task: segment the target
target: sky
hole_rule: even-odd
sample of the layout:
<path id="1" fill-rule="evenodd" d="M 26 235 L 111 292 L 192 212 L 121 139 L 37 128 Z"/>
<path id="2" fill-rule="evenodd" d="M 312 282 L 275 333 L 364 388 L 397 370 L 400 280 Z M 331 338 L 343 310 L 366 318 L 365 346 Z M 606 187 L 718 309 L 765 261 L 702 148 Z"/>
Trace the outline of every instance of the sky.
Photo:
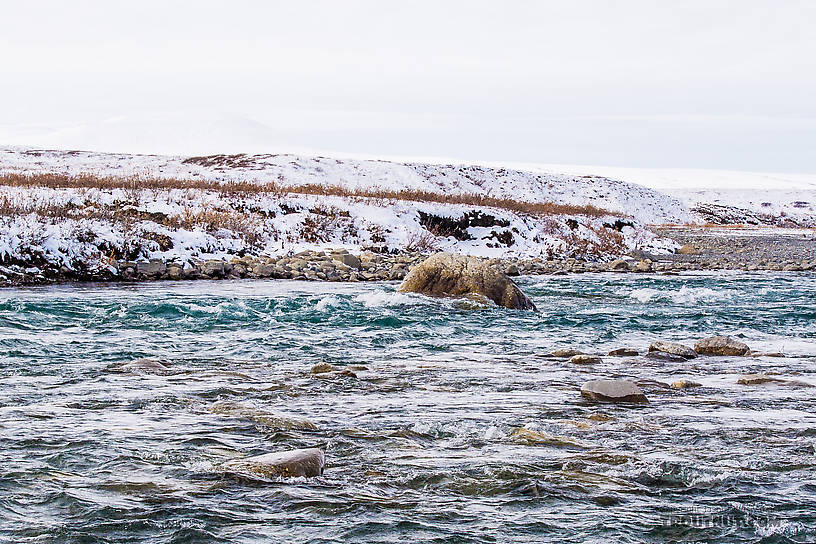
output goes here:
<path id="1" fill-rule="evenodd" d="M 301 150 L 333 151 L 374 156 L 451 157 L 461 159 L 662 168 L 695 168 L 816 173 L 816 3 L 810 0 L 665 2 L 568 0 L 560 1 L 392 1 L 388 0 L 160 2 L 2 0 L 3 28 L 0 38 L 0 144 L 175 154 Z"/>

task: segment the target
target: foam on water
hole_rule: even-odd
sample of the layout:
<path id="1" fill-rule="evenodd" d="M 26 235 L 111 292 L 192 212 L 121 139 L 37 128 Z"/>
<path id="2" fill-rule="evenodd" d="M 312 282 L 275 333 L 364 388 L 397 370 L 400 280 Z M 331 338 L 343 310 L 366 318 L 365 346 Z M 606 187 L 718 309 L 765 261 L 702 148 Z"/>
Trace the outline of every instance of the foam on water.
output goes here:
<path id="1" fill-rule="evenodd" d="M 393 291 L 377 290 L 367 292 L 356 296 L 354 300 L 361 303 L 367 308 L 391 307 L 393 306 L 414 305 L 422 302 L 421 297 Z"/>
<path id="2" fill-rule="evenodd" d="M 315 310 L 322 312 L 336 308 L 341 304 L 340 300 L 337 296 L 333 295 L 329 295 L 322 298 L 317 302 L 315 306 Z"/>
<path id="3" fill-rule="evenodd" d="M 758 372 L 816 385 L 816 280 L 797 274 L 700 274 L 676 276 L 591 274 L 518 280 L 541 312 L 519 312 L 397 293 L 393 284 L 352 284 L 269 281 L 182 282 L 128 286 L 81 286 L 7 290 L 0 293 L 0 423 L 5 461 L 0 465 L 0 542 L 201 542 L 338 541 L 360 542 L 435 541 L 659 542 L 683 539 L 717 543 L 816 540 L 816 460 L 816 401 L 811 388 L 781 384 L 740 385 L 739 376 Z M 228 459 L 304 447 L 320 447 L 326 451 L 327 469 L 320 478 L 264 482 L 233 477 L 217 469 Z M 692 361 L 666 362 L 640 357 L 606 357 L 608 350 L 626 345 L 642 352 L 657 338 L 692 343 L 711 334 L 729 334 L 764 352 L 781 351 L 785 357 L 699 357 Z M 588 403 L 578 393 L 583 382 L 602 377 L 638 381 L 651 403 L 636 407 Z M 211 406 L 223 400 L 311 421 L 317 429 L 272 429 L 248 417 L 212 413 Z M 704 528 L 665 524 L 668 515 L 707 506 L 727 515 Z M 538 356 L 565 346 L 603 355 L 603 363 L 585 366 Z M 114 372 L 124 363 L 143 357 L 167 360 L 169 373 Z M 312 366 L 323 361 L 354 373 L 311 374 Z M 683 377 L 703 386 L 679 391 L 666 385 Z M 519 427 L 542 434 L 518 437 Z M 731 513 L 748 523 L 728 524 Z"/>
<path id="4" fill-rule="evenodd" d="M 704 287 L 689 287 L 684 285 L 680 289 L 672 290 L 663 290 L 652 288 L 637 288 L 628 293 L 628 296 L 643 303 L 659 300 L 670 301 L 676 304 L 692 304 L 705 301 L 720 301 L 730 299 L 733 293 L 723 290 L 719 291 Z"/>

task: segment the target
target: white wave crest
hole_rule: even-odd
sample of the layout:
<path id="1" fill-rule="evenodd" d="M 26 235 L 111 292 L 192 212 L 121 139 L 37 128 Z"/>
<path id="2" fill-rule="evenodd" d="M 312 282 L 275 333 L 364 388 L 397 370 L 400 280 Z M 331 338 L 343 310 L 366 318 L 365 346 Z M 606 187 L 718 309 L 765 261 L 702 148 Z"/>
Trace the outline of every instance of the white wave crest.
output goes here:
<path id="1" fill-rule="evenodd" d="M 402 305 L 416 303 L 418 298 L 402 293 L 382 291 L 373 291 L 360 294 L 354 300 L 361 303 L 367 308 Z"/>
<path id="2" fill-rule="evenodd" d="M 661 300 L 666 301 L 670 301 L 676 304 L 685 304 L 694 303 L 707 300 L 721 300 L 731 298 L 731 293 L 727 291 L 719 291 L 704 287 L 691 287 L 683 286 L 679 289 L 675 290 L 663 290 L 652 288 L 641 288 L 633 290 L 629 293 L 629 297 L 633 298 L 642 303 Z"/>
<path id="3" fill-rule="evenodd" d="M 315 310 L 323 312 L 332 308 L 337 308 L 340 304 L 340 299 L 334 295 L 329 295 L 319 300 L 315 306 Z"/>

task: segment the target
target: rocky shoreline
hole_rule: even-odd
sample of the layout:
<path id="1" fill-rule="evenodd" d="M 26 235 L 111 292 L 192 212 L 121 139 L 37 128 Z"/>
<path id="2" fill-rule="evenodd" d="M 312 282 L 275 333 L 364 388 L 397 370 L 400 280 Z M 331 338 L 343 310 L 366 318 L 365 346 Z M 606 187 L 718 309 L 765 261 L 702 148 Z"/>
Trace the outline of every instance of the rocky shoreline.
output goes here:
<path id="1" fill-rule="evenodd" d="M 343 248 L 300 252 L 293 255 L 235 257 L 229 260 L 214 259 L 186 261 L 154 259 L 139 261 L 115 261 L 99 271 L 74 271 L 64 267 L 58 270 L 15 264 L 0 265 L 0 286 L 34 285 L 75 281 L 136 281 L 218 279 L 284 279 L 310 281 L 357 282 L 374 281 L 401 281 L 413 266 L 428 257 L 428 253 L 408 252 L 394 254 L 365 252 L 356 256 Z M 528 275 L 556 275 L 597 272 L 636 273 L 675 273 L 702 270 L 780 271 L 816 271 L 816 233 L 808 231 L 793 234 L 767 233 L 723 233 L 710 229 L 674 229 L 659 229 L 660 236 L 673 238 L 683 245 L 677 253 L 670 255 L 654 255 L 637 251 L 620 258 L 604 261 L 587 261 L 573 258 L 559 259 L 492 259 L 490 263 L 509 276 Z"/>

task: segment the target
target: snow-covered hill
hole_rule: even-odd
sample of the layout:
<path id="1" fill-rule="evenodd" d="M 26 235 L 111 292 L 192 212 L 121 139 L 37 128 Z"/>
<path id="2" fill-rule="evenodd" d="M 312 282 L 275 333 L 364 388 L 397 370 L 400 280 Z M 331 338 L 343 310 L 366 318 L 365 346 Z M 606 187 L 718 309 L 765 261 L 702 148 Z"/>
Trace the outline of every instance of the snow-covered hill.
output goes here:
<path id="1" fill-rule="evenodd" d="M 683 203 L 688 210 L 692 210 L 697 220 L 705 222 L 714 218 L 697 212 L 709 210 L 726 214 L 730 211 L 734 214 L 733 222 L 740 222 L 739 217 L 748 218 L 752 215 L 768 222 L 783 224 L 787 218 L 803 226 L 816 226 L 816 174 L 770 173 L 715 170 L 680 169 L 657 169 L 564 165 L 537 165 L 528 167 L 532 171 L 546 173 L 555 172 L 577 176 L 588 175 L 606 176 L 645 186 L 675 198 Z"/>
<path id="2" fill-rule="evenodd" d="M 273 255 L 327 247 L 362 250 L 427 252 L 441 250 L 491 257 L 518 258 L 572 257 L 606 261 L 635 249 L 656 252 L 673 251 L 676 242 L 659 239 L 644 227 L 645 222 L 686 221 L 690 215 L 680 202 L 651 189 L 601 177 L 543 174 L 499 167 L 314 157 L 283 154 L 176 157 L 4 148 L 0 149 L 0 264 L 40 270 L 101 270 L 115 261 L 152 258 L 183 262 L 205 258 L 226 259 L 242 255 Z"/>
<path id="3" fill-rule="evenodd" d="M 472 194 L 534 202 L 550 202 L 579 205 L 590 205 L 632 217 L 641 223 L 685 223 L 695 220 L 687 207 L 678 199 L 639 185 L 595 175 L 571 175 L 478 165 L 401 162 L 277 154 L 249 155 L 219 155 L 200 157 L 116 154 L 72 151 L 52 151 L 18 148 L 0 148 L 0 174 L 9 172 L 79 174 L 126 177 L 135 176 L 222 181 L 238 181 L 275 182 L 282 185 L 319 184 L 343 186 L 351 189 L 374 188 L 393 190 L 421 190 L 449 194 Z"/>
<path id="4" fill-rule="evenodd" d="M 0 152 L 0 265 L 91 269 L 108 266 L 113 260 L 155 258 L 178 260 L 221 258 L 247 254 L 270 255 L 317 248 L 342 247 L 355 251 L 424 251 L 443 250 L 493 257 L 524 258 L 560 256 L 607 260 L 635 249 L 660 253 L 677 247 L 673 241 L 657 239 L 644 225 L 707 221 L 772 223 L 794 218 L 800 224 L 815 224 L 813 180 L 808 177 L 779 179 L 736 173 L 698 173 L 572 167 L 522 166 L 383 160 L 286 154 L 239 154 L 190 157 L 45 150 L 7 147 Z"/>

